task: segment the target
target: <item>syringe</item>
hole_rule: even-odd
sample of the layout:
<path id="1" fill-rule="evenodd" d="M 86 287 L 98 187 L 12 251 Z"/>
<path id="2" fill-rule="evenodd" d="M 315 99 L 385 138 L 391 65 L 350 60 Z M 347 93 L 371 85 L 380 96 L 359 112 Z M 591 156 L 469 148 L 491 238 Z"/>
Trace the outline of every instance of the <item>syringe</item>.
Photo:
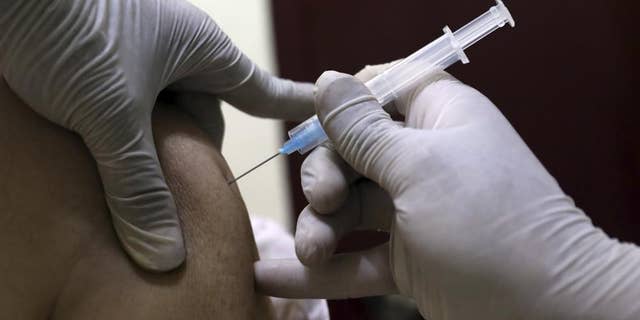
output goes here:
<path id="1" fill-rule="evenodd" d="M 416 85 L 423 79 L 435 71 L 443 70 L 460 60 L 464 65 L 470 61 L 463 51 L 508 22 L 513 28 L 516 24 L 509 11 L 501 0 L 496 0 L 496 5 L 492 7 L 486 12 L 453 33 L 448 26 L 443 27 L 444 34 L 374 78 L 364 83 L 381 104 L 385 105 L 397 98 L 399 93 Z M 290 138 L 279 150 L 276 154 L 229 182 L 231 184 L 280 154 L 288 155 L 296 151 L 303 155 L 328 139 L 317 116 L 313 116 L 288 132 Z"/>

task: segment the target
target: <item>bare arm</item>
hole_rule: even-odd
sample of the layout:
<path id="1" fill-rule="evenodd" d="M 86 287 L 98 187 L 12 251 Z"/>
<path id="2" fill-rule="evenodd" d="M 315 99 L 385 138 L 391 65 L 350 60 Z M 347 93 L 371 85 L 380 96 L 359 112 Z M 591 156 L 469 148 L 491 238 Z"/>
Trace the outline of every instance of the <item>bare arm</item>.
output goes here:
<path id="1" fill-rule="evenodd" d="M 78 137 L 38 117 L 13 94 L 2 80 L 0 90 L 0 318 L 27 319 L 197 319 L 221 318 L 244 319 L 265 316 L 268 306 L 264 298 L 254 293 L 252 264 L 257 255 L 246 210 L 237 190 L 228 187 L 225 181 L 230 175 L 226 163 L 210 141 L 185 114 L 170 108 L 158 108 L 154 117 L 154 131 L 160 159 L 171 190 L 175 196 L 183 227 L 188 254 L 187 262 L 183 267 L 169 274 L 148 274 L 135 267 L 122 251 L 112 229 L 94 162 Z"/>

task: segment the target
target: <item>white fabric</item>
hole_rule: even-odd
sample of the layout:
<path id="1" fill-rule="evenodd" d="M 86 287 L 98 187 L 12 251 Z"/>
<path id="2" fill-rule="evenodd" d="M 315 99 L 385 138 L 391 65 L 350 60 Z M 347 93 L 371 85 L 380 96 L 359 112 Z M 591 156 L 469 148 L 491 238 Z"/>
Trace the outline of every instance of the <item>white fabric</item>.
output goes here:
<path id="1" fill-rule="evenodd" d="M 295 258 L 294 241 L 292 235 L 284 230 L 281 226 L 272 221 L 254 216 L 251 216 L 251 224 L 261 259 L 274 259 Z M 276 319 L 291 320 L 326 320 L 330 318 L 326 300 L 318 299 L 289 299 L 274 297 L 269 297 L 274 307 Z"/>

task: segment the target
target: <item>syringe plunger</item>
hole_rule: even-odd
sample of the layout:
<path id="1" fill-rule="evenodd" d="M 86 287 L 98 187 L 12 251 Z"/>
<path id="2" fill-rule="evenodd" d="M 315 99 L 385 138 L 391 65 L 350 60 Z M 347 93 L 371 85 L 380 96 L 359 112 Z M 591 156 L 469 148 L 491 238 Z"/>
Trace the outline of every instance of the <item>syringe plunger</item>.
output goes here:
<path id="1" fill-rule="evenodd" d="M 489 34 L 508 23 L 513 27 L 515 23 L 510 13 L 501 0 L 496 0 L 496 5 L 492 7 L 486 12 L 453 33 L 446 25 L 443 29 L 444 34 L 427 45 L 379 75 L 364 83 L 380 103 L 384 105 L 394 100 L 405 90 L 412 88 L 427 76 L 436 71 L 445 69 L 459 60 L 465 64 L 469 62 L 464 50 Z M 311 150 L 328 139 L 321 125 L 317 116 L 313 116 L 288 132 L 290 138 L 279 150 L 279 154 L 290 154 L 297 151 L 303 154 Z M 230 182 L 230 184 L 275 157 L 276 154 Z"/>
<path id="2" fill-rule="evenodd" d="M 496 0 L 497 4 L 486 12 L 453 33 L 446 25 L 443 29 L 444 34 L 427 45 L 379 75 L 364 83 L 380 103 L 384 105 L 396 99 L 402 91 L 413 87 L 420 82 L 423 78 L 436 71 L 445 69 L 459 60 L 465 63 L 469 62 L 464 50 L 489 34 L 508 23 L 513 27 L 515 23 L 510 13 L 501 0 Z M 316 115 L 289 131 L 290 138 L 279 151 L 282 154 L 290 154 L 297 150 L 302 155 L 328 139 Z"/>

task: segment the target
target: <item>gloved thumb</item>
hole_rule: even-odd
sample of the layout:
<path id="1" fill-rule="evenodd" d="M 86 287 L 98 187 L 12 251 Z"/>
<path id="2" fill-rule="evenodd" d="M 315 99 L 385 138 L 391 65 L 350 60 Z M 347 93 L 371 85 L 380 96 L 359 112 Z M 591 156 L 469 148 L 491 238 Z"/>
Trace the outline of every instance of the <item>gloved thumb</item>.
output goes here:
<path id="1" fill-rule="evenodd" d="M 318 80 L 316 84 L 318 89 L 315 102 L 317 114 L 326 133 L 340 155 L 357 171 L 384 187 L 388 183 L 387 178 L 382 176 L 391 159 L 395 157 L 399 150 L 397 144 L 401 139 L 399 132 L 402 128 L 399 124 L 392 120 L 366 86 L 360 81 L 352 76 L 332 71 L 326 71 Z"/>
<path id="2" fill-rule="evenodd" d="M 185 260 L 185 251 L 182 233 L 175 203 L 164 177 L 156 151 L 150 124 L 141 124 L 130 116 L 125 116 L 113 121 L 90 122 L 99 124 L 87 131 L 81 130 L 83 138 L 95 159 L 102 179 L 106 199 L 110 210 L 114 228 L 125 250 L 136 263 L 147 270 L 156 271 L 167 271 L 178 267 Z"/>

